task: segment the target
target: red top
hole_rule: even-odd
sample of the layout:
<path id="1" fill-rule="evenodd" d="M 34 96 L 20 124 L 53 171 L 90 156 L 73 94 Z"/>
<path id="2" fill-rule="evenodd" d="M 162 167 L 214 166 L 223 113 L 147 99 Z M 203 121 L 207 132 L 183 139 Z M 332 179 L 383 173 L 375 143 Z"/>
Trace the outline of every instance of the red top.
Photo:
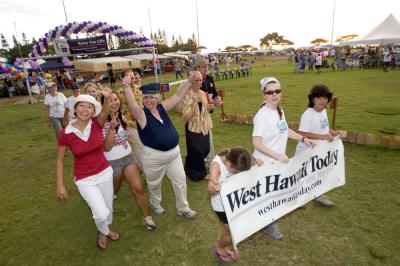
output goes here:
<path id="1" fill-rule="evenodd" d="M 64 127 L 60 133 L 58 143 L 59 146 L 67 146 L 71 151 L 74 157 L 74 170 L 75 182 L 89 176 L 95 175 L 101 172 L 106 169 L 109 165 L 104 155 L 102 135 L 102 128 L 97 122 L 96 118 L 92 118 L 92 126 L 89 138 L 88 137 L 87 143 L 78 137 L 73 133 L 65 134 L 65 129 Z"/>

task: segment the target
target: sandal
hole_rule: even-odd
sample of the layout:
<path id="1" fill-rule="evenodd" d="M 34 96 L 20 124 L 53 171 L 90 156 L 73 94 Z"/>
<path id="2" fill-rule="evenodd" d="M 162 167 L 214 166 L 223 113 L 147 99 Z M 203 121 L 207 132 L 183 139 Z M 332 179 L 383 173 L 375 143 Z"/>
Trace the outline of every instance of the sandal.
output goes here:
<path id="1" fill-rule="evenodd" d="M 113 241 L 115 241 L 119 240 L 120 236 L 117 232 L 110 230 L 108 236 L 107 234 L 107 238 L 108 238 Z"/>
<path id="2" fill-rule="evenodd" d="M 98 234 L 97 241 L 96 243 L 98 248 L 102 250 L 105 250 L 107 247 L 107 237 L 101 233 L 99 232 Z"/>
<path id="3" fill-rule="evenodd" d="M 236 262 L 237 261 L 239 260 L 239 256 L 237 252 L 234 250 L 229 250 L 225 251 L 228 252 L 225 254 L 232 258 L 232 260 Z"/>
<path id="4" fill-rule="evenodd" d="M 214 245 L 212 245 L 211 248 L 211 250 L 214 254 L 220 263 L 225 264 L 229 264 L 235 262 L 231 257 L 224 254 L 219 253 L 216 246 Z"/>

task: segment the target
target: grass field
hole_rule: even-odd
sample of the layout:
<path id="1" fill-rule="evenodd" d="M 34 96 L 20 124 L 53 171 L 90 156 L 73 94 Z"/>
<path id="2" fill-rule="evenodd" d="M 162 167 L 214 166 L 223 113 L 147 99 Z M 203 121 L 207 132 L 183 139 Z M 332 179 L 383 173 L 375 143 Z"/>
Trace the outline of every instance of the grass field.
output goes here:
<path id="1" fill-rule="evenodd" d="M 211 210 L 206 190 L 206 182 L 195 183 L 188 180 L 188 197 L 192 208 L 200 213 L 193 222 L 176 215 L 173 192 L 169 181 L 165 178 L 163 186 L 163 205 L 167 212 L 160 216 L 153 216 L 158 228 L 153 232 L 149 232 L 141 225 L 139 212 L 125 183 L 114 205 L 115 210 L 113 228 L 121 232 L 122 240 L 110 244 L 106 251 L 100 251 L 95 247 L 96 229 L 88 208 L 78 193 L 72 181 L 72 155 L 68 156 L 65 165 L 66 184 L 70 198 L 66 203 L 57 201 L 55 191 L 55 141 L 53 132 L 43 121 L 43 103 L 29 105 L 2 101 L 0 105 L 0 214 L 0 265 L 219 265 L 210 251 L 210 246 L 216 239 L 220 229 L 216 216 Z M 285 236 L 282 241 L 275 241 L 259 232 L 239 244 L 240 262 L 236 265 L 400 265 L 400 199 L 398 191 L 400 184 L 400 151 L 349 144 L 345 144 L 346 168 L 346 185 L 327 193 L 337 206 L 329 210 L 311 203 L 303 210 L 298 210 L 280 219 L 281 229 Z M 298 121 L 307 103 L 307 94 L 312 84 L 321 83 L 327 84 L 339 97 L 337 125 L 341 129 L 380 134 L 383 128 L 390 128 L 400 135 L 400 114 L 383 115 L 366 112 L 370 109 L 387 110 L 396 113 L 400 107 L 400 70 L 385 73 L 381 70 L 353 70 L 342 72 L 307 73 L 299 74 L 293 73 L 292 67 L 283 60 L 274 63 L 257 61 L 251 77 L 216 82 L 217 88 L 226 88 L 225 107 L 227 113 L 253 114 L 258 110 L 261 98 L 258 82 L 263 76 L 274 75 L 281 81 L 284 92 L 283 105 L 288 121 Z M 241 145 L 251 150 L 251 125 L 218 122 L 220 111 L 213 113 L 214 128 L 213 133 L 216 152 L 225 147 Z M 172 113 L 171 117 L 179 131 L 182 155 L 186 154 L 183 125 L 178 114 Z M 289 141 L 288 154 L 292 157 L 295 143 Z M 174 80 L 172 74 L 161 76 L 164 81 Z"/>

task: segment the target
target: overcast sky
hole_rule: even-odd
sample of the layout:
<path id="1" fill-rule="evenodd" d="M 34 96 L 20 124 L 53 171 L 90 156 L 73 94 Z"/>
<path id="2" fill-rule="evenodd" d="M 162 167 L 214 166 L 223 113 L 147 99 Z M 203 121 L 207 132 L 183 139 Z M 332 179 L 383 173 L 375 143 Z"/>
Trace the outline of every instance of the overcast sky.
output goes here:
<path id="1" fill-rule="evenodd" d="M 237 46 L 248 44 L 259 47 L 259 39 L 271 32 L 277 32 L 293 42 L 298 46 L 309 45 L 311 40 L 318 38 L 323 38 L 330 41 L 331 35 L 334 0 L 247 0 L 243 1 L 229 0 L 198 0 L 198 16 L 200 39 L 200 44 L 206 46 L 209 52 L 224 48 L 229 45 Z M 194 32 L 197 38 L 196 13 L 196 0 L 167 0 L 159 1 L 153 0 L 139 1 L 117 0 L 64 0 L 68 21 L 99 21 L 120 26 L 138 33 L 142 29 L 146 37 L 150 36 L 149 9 L 153 31 L 160 29 L 165 31 L 170 41 L 172 34 L 176 36 L 180 34 L 185 42 Z M 0 33 L 3 33 L 12 45 L 12 34 L 15 34 L 14 25 L 15 21 L 19 35 L 23 32 L 30 38 L 34 37 L 38 39 L 51 29 L 55 27 L 66 23 L 62 4 L 62 0 L 0 0 Z M 400 21 L 400 0 L 359 1 L 355 0 L 336 0 L 336 8 L 333 38 L 349 34 L 358 34 L 362 36 L 371 30 L 387 17 L 391 13 Z"/>

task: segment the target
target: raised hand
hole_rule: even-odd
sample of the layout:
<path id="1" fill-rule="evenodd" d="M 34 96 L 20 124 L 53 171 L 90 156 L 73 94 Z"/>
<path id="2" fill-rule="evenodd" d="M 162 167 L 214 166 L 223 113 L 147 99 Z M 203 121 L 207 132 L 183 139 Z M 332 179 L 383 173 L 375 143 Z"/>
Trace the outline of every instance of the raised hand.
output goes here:
<path id="1" fill-rule="evenodd" d="M 108 99 L 110 98 L 112 93 L 113 93 L 112 90 L 107 87 L 104 87 L 103 90 L 96 90 L 97 95 L 98 94 L 102 94 L 104 97 L 104 98 Z"/>
<path id="2" fill-rule="evenodd" d="M 125 86 L 129 86 L 130 88 L 133 79 L 134 77 L 133 73 L 131 72 L 129 73 L 123 78 L 122 83 Z"/>
<path id="3" fill-rule="evenodd" d="M 120 122 L 118 116 L 119 113 L 118 112 L 116 113 L 112 113 L 110 114 L 112 119 L 111 119 L 110 123 L 110 127 L 114 129 L 120 124 Z"/>

